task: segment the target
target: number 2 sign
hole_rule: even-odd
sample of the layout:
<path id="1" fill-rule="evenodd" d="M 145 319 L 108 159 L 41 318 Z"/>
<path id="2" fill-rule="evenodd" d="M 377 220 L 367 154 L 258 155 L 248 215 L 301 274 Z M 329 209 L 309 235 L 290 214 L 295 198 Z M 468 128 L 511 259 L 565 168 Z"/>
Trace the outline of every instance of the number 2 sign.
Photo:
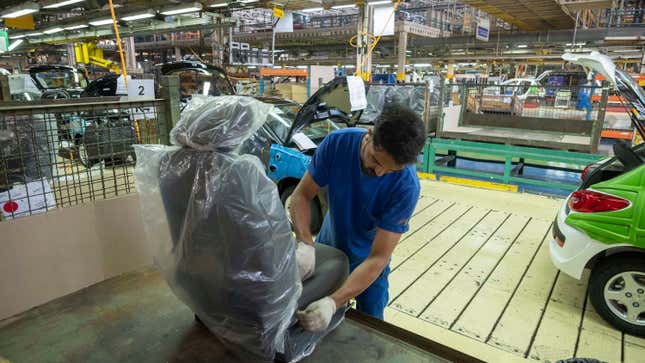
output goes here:
<path id="1" fill-rule="evenodd" d="M 154 80 L 150 79 L 130 79 L 128 82 L 128 98 L 139 98 L 154 99 L 155 95 Z M 154 109 L 151 107 L 147 107 L 140 110 L 138 110 L 142 112 L 135 113 L 135 119 L 154 118 Z"/>

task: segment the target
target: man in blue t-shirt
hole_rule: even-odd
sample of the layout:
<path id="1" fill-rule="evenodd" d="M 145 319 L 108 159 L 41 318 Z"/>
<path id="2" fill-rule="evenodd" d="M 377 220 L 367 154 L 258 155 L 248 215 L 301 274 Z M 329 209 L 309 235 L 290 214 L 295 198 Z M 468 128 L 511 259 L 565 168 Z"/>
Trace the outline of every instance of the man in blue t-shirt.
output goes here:
<path id="1" fill-rule="evenodd" d="M 319 146 L 305 174 L 292 195 L 291 214 L 298 243 L 297 258 L 301 276 L 305 279 L 313 273 L 315 262 L 312 234 L 310 228 L 310 202 L 324 186 L 328 188 L 328 211 L 316 241 L 339 249 L 347 255 L 350 263 L 350 275 L 344 284 L 329 296 L 312 303 L 303 311 L 298 312 L 298 319 L 304 328 L 311 331 L 325 330 L 336 310 L 355 296 L 358 310 L 382 319 L 385 307 L 388 301 L 388 279 L 390 257 L 402 234 L 408 230 L 408 223 L 418 200 L 420 187 L 414 165 L 425 141 L 425 131 L 421 119 L 410 109 L 397 105 L 391 105 L 386 107 L 376 121 L 374 130 L 351 128 L 336 131 L 328 135 Z"/>

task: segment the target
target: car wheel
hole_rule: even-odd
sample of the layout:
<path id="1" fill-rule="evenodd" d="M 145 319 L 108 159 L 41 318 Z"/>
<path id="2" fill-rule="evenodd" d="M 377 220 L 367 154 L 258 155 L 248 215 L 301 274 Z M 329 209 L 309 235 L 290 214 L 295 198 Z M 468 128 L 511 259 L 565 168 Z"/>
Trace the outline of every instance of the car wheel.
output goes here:
<path id="1" fill-rule="evenodd" d="M 310 226 L 312 234 L 316 234 L 320 231 L 322 224 L 323 218 L 320 203 L 318 200 L 318 197 L 315 197 L 311 204 L 311 221 Z M 291 196 L 295 189 L 296 185 L 292 185 L 287 187 L 281 192 L 280 197 L 288 216 L 289 222 L 293 225 L 291 218 L 290 212 Z"/>
<path id="2" fill-rule="evenodd" d="M 84 166 L 88 169 L 89 169 L 93 166 L 99 162 L 99 159 L 93 158 L 89 156 L 87 148 L 85 144 L 84 143 L 80 143 L 77 147 L 79 160 L 83 166 Z"/>
<path id="3" fill-rule="evenodd" d="M 645 337 L 645 260 L 642 255 L 632 256 L 623 255 L 605 259 L 595 266 L 590 277 L 589 288 L 590 299 L 597 312 L 609 323 L 616 328 L 626 333 L 638 336 Z"/>

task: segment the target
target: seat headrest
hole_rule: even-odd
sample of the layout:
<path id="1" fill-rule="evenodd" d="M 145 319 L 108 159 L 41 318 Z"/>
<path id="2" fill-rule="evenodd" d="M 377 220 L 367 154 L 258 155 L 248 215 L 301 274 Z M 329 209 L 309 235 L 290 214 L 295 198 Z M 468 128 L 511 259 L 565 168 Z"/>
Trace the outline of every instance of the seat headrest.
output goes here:
<path id="1" fill-rule="evenodd" d="M 267 117 L 273 106 L 259 101 L 252 97 L 240 96 L 223 96 L 217 97 L 193 96 L 190 105 L 182 112 L 180 120 L 171 131 L 170 136 L 172 144 L 205 151 L 232 151 L 238 148 L 241 144 L 255 133 L 265 122 Z"/>

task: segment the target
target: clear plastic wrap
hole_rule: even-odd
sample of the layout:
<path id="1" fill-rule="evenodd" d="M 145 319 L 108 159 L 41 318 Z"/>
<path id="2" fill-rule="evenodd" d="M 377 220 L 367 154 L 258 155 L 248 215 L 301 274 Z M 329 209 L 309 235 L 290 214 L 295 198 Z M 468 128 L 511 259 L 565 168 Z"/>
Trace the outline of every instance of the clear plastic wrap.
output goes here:
<path id="1" fill-rule="evenodd" d="M 409 107 L 422 118 L 425 107 L 425 101 L 426 87 L 422 85 L 370 85 L 367 94 L 367 107 L 363 112 L 361 116 L 361 122 L 374 122 L 381 113 L 386 104 L 397 103 Z"/>
<path id="2" fill-rule="evenodd" d="M 259 159 L 250 155 L 238 155 L 235 151 L 239 145 L 262 125 L 272 107 L 249 97 L 224 96 L 204 99 L 196 98 L 184 112 L 178 124 L 171 132 L 171 140 L 181 148 L 150 145 L 137 146 L 136 184 L 139 193 L 147 238 L 158 246 L 155 261 L 174 293 L 187 304 L 213 333 L 249 360 L 273 360 L 277 352 L 284 352 L 288 326 L 295 324 L 294 315 L 302 289 L 295 259 L 295 241 L 275 185 L 266 175 Z"/>

